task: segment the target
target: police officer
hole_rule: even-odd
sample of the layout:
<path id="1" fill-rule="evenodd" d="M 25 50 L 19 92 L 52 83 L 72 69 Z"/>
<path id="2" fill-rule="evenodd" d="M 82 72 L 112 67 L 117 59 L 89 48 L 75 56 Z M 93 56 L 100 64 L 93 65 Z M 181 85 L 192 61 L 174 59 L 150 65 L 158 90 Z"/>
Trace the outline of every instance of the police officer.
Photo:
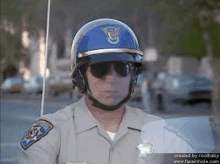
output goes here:
<path id="1" fill-rule="evenodd" d="M 163 136 L 176 138 L 172 133 L 165 129 L 165 122 L 156 116 L 148 115 L 140 110 L 126 105 L 132 94 L 135 86 L 138 74 L 141 72 L 141 64 L 143 53 L 139 49 L 138 42 L 134 33 L 128 26 L 118 20 L 110 19 L 97 19 L 86 24 L 78 31 L 73 41 L 71 52 L 72 72 L 73 85 L 78 87 L 80 91 L 84 93 L 84 97 L 77 102 L 60 110 L 53 114 L 44 115 L 31 125 L 29 130 L 25 133 L 20 143 L 20 161 L 24 164 L 59 164 L 70 163 L 105 164 L 132 164 L 137 163 L 137 158 L 145 157 L 147 153 L 155 153 L 157 149 L 166 150 L 153 142 L 158 142 L 148 133 L 144 138 L 141 132 L 149 131 L 153 129 L 159 133 L 158 139 L 164 142 Z M 182 147 L 190 147 L 186 142 L 182 141 Z M 149 127 L 152 122 L 157 122 Z"/>

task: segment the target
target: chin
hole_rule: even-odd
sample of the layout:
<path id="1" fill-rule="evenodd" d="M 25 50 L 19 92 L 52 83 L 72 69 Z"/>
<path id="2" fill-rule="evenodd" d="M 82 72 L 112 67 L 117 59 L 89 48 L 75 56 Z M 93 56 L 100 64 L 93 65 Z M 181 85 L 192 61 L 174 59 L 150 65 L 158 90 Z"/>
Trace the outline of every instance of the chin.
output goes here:
<path id="1" fill-rule="evenodd" d="M 112 100 L 106 99 L 107 100 L 103 99 L 105 100 L 101 99 L 103 100 L 99 102 L 101 103 L 108 106 L 114 106 L 119 104 L 123 99 L 117 99 L 119 98 L 115 99 L 110 99 Z"/>

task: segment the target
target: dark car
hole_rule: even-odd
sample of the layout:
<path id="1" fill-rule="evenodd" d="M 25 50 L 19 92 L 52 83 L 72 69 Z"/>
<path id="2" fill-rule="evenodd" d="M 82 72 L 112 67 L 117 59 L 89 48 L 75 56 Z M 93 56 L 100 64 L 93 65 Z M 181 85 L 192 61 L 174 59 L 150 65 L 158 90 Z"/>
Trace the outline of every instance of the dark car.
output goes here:
<path id="1" fill-rule="evenodd" d="M 167 75 L 164 82 L 163 88 L 165 92 L 166 96 L 167 96 L 176 101 L 180 101 L 191 102 L 196 101 L 198 102 L 202 100 L 205 101 L 210 101 L 211 99 L 211 95 L 213 87 L 212 82 L 212 81 L 207 78 L 203 77 L 192 76 L 186 75 Z"/>

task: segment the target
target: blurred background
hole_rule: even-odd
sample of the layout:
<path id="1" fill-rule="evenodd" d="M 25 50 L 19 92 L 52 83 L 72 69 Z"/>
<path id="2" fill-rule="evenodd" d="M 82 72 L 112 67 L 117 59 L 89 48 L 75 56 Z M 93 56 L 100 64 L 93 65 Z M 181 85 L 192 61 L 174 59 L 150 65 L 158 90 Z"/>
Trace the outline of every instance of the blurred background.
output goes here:
<path id="1" fill-rule="evenodd" d="M 167 120 L 171 126 L 178 128 L 188 125 L 188 131 L 184 131 L 183 134 L 195 139 L 195 147 L 211 152 L 219 151 L 220 125 L 219 117 L 220 111 L 220 0 L 138 0 L 134 1 L 124 0 L 95 0 L 91 1 L 87 0 L 51 0 L 48 54 L 47 61 L 45 59 L 45 50 L 47 11 L 47 0 L 6 0 L 1 2 L 1 50 L 0 54 L 1 70 L 0 74 L 1 94 L 1 163 L 17 163 L 17 157 L 16 153 L 18 144 L 22 136 L 32 122 L 40 116 L 41 101 L 44 71 L 46 72 L 45 114 L 54 112 L 65 106 L 77 101 L 82 95 L 77 89 L 73 90 L 70 77 L 70 51 L 73 38 L 79 28 L 89 21 L 99 18 L 115 18 L 127 24 L 136 34 L 140 44 L 140 48 L 144 51 L 143 71 L 139 78 L 129 105 L 139 108 L 148 113 L 160 116 Z M 44 62 L 48 62 L 46 70 L 44 70 Z M 177 121 L 183 123 L 177 125 Z M 186 123 L 185 118 L 189 118 Z"/>

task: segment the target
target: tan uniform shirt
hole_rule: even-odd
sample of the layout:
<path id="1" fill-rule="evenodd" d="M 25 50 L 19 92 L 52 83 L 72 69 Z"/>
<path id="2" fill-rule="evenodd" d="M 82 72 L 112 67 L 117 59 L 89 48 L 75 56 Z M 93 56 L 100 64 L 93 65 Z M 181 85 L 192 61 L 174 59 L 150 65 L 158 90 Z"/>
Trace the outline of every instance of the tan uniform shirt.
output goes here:
<path id="1" fill-rule="evenodd" d="M 138 163 L 137 157 L 139 157 L 141 153 L 145 151 L 145 142 L 149 142 L 152 143 L 154 152 L 176 152 L 180 151 L 189 152 L 193 149 L 184 141 L 179 138 L 173 133 L 170 132 L 165 129 L 165 122 L 158 117 L 146 114 L 139 109 L 128 107 L 127 105 L 125 114 L 113 141 L 111 139 L 104 128 L 101 125 L 93 116 L 85 104 L 84 96 L 80 101 L 69 106 L 53 114 L 44 115 L 41 119 L 44 129 L 34 126 L 35 130 L 31 130 L 26 134 L 24 136 L 21 141 L 19 150 L 20 162 L 23 164 L 55 164 L 76 163 L 97 164 L 133 164 Z M 177 147 L 175 148 L 175 142 L 171 144 L 171 140 L 177 142 Z M 152 132 L 153 128 L 156 132 Z"/>

